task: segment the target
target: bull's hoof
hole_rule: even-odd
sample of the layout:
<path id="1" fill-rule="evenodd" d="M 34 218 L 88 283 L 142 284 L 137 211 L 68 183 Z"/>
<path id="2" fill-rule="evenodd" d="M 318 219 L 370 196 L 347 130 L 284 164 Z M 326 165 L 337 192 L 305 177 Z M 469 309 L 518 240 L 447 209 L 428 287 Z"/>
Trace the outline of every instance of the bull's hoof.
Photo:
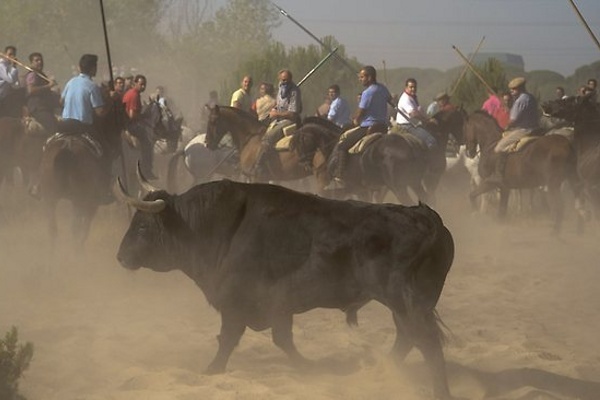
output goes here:
<path id="1" fill-rule="evenodd" d="M 208 375 L 213 375 L 222 374 L 226 372 L 225 367 L 223 366 L 219 366 L 212 364 L 211 364 L 204 370 L 203 374 Z"/>

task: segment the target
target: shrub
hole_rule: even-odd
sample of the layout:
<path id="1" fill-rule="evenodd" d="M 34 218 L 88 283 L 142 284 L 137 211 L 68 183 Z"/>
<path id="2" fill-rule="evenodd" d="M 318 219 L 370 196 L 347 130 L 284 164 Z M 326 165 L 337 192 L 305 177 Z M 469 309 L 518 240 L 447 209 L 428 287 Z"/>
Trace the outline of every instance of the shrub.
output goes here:
<path id="1" fill-rule="evenodd" d="M 18 344 L 18 333 L 17 328 L 13 326 L 10 331 L 6 333 L 4 339 L 0 339 L 0 399 L 12 400 L 23 399 L 18 393 L 18 383 L 24 372 L 28 368 L 33 355 L 33 344 L 28 342 L 24 345 Z"/>

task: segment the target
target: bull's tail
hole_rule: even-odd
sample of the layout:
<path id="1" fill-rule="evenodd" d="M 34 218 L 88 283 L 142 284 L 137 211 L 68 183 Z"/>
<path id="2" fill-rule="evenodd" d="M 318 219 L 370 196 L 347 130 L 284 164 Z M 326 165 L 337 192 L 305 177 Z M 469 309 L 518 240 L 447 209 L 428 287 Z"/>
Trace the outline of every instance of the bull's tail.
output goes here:
<path id="1" fill-rule="evenodd" d="M 183 157 L 185 153 L 185 149 L 180 149 L 174 153 L 170 159 L 168 164 L 167 183 L 167 188 L 170 193 L 177 193 L 177 168 L 179 159 Z"/>
<path id="2" fill-rule="evenodd" d="M 404 300 L 409 317 L 414 319 L 425 318 L 432 318 L 434 323 L 429 325 L 434 329 L 441 342 L 446 341 L 447 337 L 445 331 L 450 332 L 449 328 L 443 323 L 435 308 L 440 296 L 448 273 L 454 258 L 454 243 L 451 233 L 444 225 L 442 220 L 436 212 L 422 203 L 414 209 L 425 217 L 419 218 L 419 222 L 426 225 L 421 227 L 426 236 L 417 254 L 410 266 L 405 277 L 408 287 L 403 292 Z"/>

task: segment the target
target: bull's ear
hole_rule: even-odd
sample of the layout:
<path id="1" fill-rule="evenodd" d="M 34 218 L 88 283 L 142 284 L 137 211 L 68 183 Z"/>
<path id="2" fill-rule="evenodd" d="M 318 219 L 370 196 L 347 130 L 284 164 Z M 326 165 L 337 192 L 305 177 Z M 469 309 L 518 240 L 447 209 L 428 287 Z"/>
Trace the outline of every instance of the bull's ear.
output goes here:
<path id="1" fill-rule="evenodd" d="M 137 178 L 140 185 L 146 192 L 153 192 L 160 191 L 160 189 L 151 184 L 144 176 L 141 170 L 141 167 L 139 159 L 138 161 L 136 171 Z"/>
<path id="2" fill-rule="evenodd" d="M 124 188 L 120 178 L 118 177 L 113 188 L 113 192 L 116 198 L 125 203 L 141 211 L 152 213 L 156 213 L 160 212 L 165 208 L 166 204 L 164 200 L 160 199 L 149 201 L 141 200 L 133 197 L 128 194 Z"/>

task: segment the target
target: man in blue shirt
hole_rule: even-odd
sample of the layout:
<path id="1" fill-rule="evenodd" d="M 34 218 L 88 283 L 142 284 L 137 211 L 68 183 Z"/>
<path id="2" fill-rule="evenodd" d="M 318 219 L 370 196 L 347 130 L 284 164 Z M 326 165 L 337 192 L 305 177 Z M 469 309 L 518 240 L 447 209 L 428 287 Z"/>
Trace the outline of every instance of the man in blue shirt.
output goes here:
<path id="1" fill-rule="evenodd" d="M 340 97 L 340 90 L 339 85 L 335 84 L 328 87 L 328 96 L 331 102 L 327 116 L 327 119 L 331 121 L 340 127 L 344 128 L 348 127 L 351 123 L 351 117 L 350 108 L 347 101 Z"/>
<path id="2" fill-rule="evenodd" d="M 368 134 L 377 132 L 386 133 L 388 128 L 387 105 L 391 100 L 391 94 L 385 86 L 377 82 L 376 77 L 376 69 L 372 66 L 364 66 L 359 73 L 359 81 L 365 89 L 361 94 L 359 104 L 352 121 L 356 127 L 344 132 L 334 150 L 333 158 L 336 162 L 333 174 L 336 181 L 342 186 L 344 185 L 345 169 L 348 154 L 348 150 L 364 137 Z"/>
<path id="3" fill-rule="evenodd" d="M 501 140 L 495 146 L 494 150 L 498 155 L 494 173 L 485 180 L 492 184 L 503 185 L 504 171 L 508 156 L 508 151 L 521 139 L 532 134 L 539 126 L 539 114 L 537 101 L 534 96 L 526 91 L 525 82 L 525 78 L 519 77 L 510 81 L 508 86 L 512 97 L 514 101 L 510 111 L 509 122 Z"/>
<path id="4" fill-rule="evenodd" d="M 72 78 L 67 83 L 62 93 L 61 102 L 63 106 L 62 119 L 58 127 L 58 131 L 64 133 L 95 133 L 94 124 L 94 117 L 98 117 L 103 116 L 106 112 L 102 95 L 100 88 L 93 82 L 92 78 L 96 75 L 98 58 L 97 55 L 85 54 L 80 58 L 79 65 L 80 74 Z"/>

